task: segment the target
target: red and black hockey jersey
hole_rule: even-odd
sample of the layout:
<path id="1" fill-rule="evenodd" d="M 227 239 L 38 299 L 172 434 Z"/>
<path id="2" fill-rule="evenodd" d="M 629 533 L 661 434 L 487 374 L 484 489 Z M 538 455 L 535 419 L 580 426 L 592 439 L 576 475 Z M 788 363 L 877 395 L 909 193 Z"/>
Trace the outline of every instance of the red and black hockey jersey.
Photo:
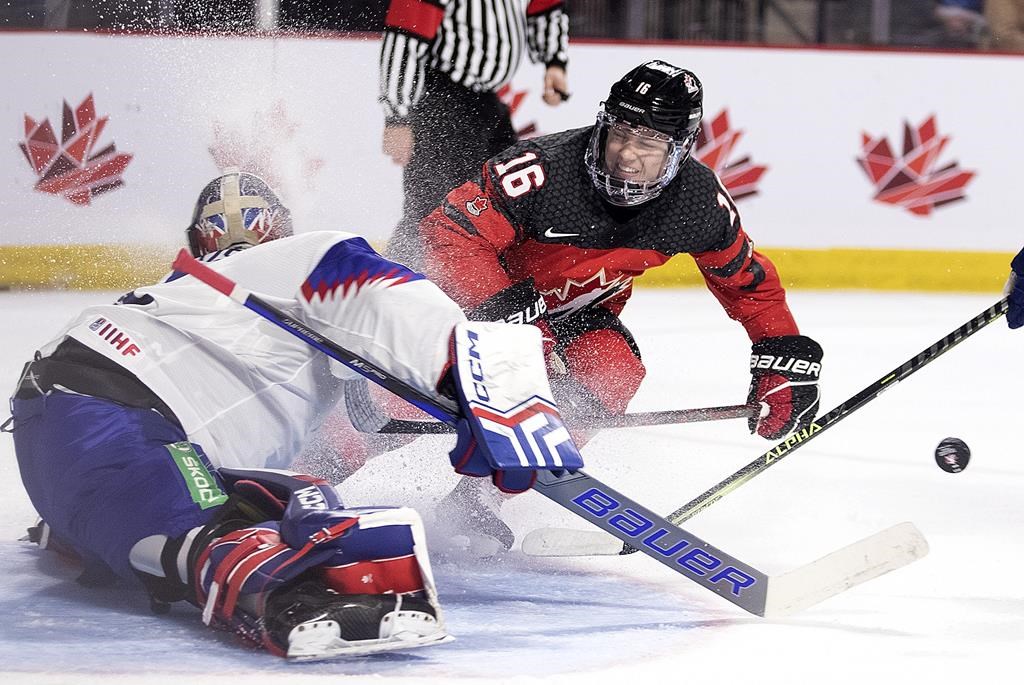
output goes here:
<path id="1" fill-rule="evenodd" d="M 472 308 L 508 285 L 532 277 L 548 308 L 550 318 L 569 316 L 586 307 L 602 306 L 617 315 L 631 295 L 633 279 L 680 253 L 691 254 L 710 288 L 730 317 L 743 324 L 751 340 L 798 333 L 774 265 L 755 250 L 743 229 L 735 205 L 715 173 L 693 158 L 683 164 L 676 179 L 655 199 L 633 208 L 614 207 L 603 201 L 593 185 L 583 162 L 591 131 L 590 127 L 523 141 L 485 163 L 480 180 L 468 182 L 450 192 L 444 203 L 420 224 L 425 245 L 427 275 L 463 307 Z"/>

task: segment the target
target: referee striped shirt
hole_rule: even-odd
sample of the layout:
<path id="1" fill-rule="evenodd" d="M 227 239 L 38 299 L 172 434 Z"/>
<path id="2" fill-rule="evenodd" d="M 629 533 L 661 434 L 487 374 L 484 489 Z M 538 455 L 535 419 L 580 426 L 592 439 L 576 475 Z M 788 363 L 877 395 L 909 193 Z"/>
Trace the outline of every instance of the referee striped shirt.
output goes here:
<path id="1" fill-rule="evenodd" d="M 567 63 L 568 19 L 561 0 L 391 0 L 386 18 L 380 61 L 381 99 L 388 123 L 402 123 L 408 119 L 410 110 L 421 98 L 424 90 L 425 70 L 429 68 L 446 74 L 455 82 L 475 91 L 494 91 L 511 81 L 526 51 L 533 62 L 563 66 Z"/>

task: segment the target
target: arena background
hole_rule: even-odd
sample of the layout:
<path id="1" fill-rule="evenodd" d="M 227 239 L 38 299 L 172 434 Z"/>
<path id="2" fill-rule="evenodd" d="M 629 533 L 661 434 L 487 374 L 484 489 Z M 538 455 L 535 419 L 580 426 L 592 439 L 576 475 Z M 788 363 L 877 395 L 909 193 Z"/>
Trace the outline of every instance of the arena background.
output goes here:
<path id="1" fill-rule="evenodd" d="M 5 70 L 0 114 L 1 160 L 0 287 L 121 288 L 161 275 L 182 238 L 198 189 L 226 165 L 255 170 L 276 185 L 294 214 L 298 231 L 346 229 L 382 244 L 401 214 L 400 170 L 379 151 L 383 117 L 377 100 L 378 34 L 309 36 L 258 34 L 244 36 L 23 30 L 0 32 L 4 61 L 17 67 Z M 1010 209 L 1018 187 L 1017 165 L 1024 151 L 1014 125 L 1024 117 L 1024 100 L 1015 86 L 1023 57 L 1007 54 L 842 47 L 767 47 L 679 42 L 573 39 L 570 51 L 571 100 L 554 109 L 540 103 L 541 67 L 522 68 L 505 97 L 515 107 L 514 124 L 528 136 L 589 125 L 611 82 L 640 61 L 657 57 L 693 69 L 705 82 L 705 135 L 696 154 L 718 170 L 737 199 L 744 225 L 760 248 L 774 259 L 789 287 L 912 290 L 995 291 L 1002 287 L 1009 257 L 1020 247 L 1022 232 Z M 685 256 L 649 273 L 641 285 L 699 284 L 700 277 Z M 66 150 L 82 162 L 40 181 L 54 155 Z"/>

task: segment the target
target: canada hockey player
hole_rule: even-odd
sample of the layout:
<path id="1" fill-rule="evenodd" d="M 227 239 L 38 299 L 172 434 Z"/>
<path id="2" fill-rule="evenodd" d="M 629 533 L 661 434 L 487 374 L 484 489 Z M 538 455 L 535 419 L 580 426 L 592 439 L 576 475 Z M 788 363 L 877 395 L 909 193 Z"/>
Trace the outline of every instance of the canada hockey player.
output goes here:
<path id="1" fill-rule="evenodd" d="M 799 332 L 774 265 L 753 248 L 732 199 L 714 172 L 690 156 L 702 117 L 703 87 L 695 74 L 659 60 L 639 65 L 614 84 L 593 126 L 522 141 L 484 164 L 481 176 L 450 191 L 444 203 L 421 223 L 428 276 L 466 310 L 470 319 L 533 323 L 544 330 L 553 390 L 562 410 L 570 417 L 624 412 L 646 373 L 639 347 L 618 316 L 631 295 L 634 278 L 684 252 L 692 256 L 711 291 L 730 317 L 742 324 L 751 342 L 749 402 L 761 402 L 762 414 L 749 420 L 749 429 L 772 441 L 810 424 L 819 406 L 818 381 L 823 351 L 815 341 Z"/>

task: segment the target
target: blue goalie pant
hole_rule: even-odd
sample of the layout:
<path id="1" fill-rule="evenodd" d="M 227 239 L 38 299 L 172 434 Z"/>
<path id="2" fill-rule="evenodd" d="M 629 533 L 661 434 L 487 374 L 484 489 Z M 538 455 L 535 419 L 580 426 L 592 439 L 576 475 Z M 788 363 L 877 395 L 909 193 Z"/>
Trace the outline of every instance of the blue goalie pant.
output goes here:
<path id="1" fill-rule="evenodd" d="M 129 407 L 103 399 L 55 391 L 43 397 L 13 400 L 15 449 L 22 480 L 35 509 L 59 539 L 79 553 L 89 570 L 110 569 L 119 577 L 133 581 L 136 577 L 129 562 L 129 551 L 138 540 L 151 535 L 177 536 L 208 522 L 227 499 L 220 480 L 200 448 L 188 442 L 182 429 L 155 411 Z"/>

